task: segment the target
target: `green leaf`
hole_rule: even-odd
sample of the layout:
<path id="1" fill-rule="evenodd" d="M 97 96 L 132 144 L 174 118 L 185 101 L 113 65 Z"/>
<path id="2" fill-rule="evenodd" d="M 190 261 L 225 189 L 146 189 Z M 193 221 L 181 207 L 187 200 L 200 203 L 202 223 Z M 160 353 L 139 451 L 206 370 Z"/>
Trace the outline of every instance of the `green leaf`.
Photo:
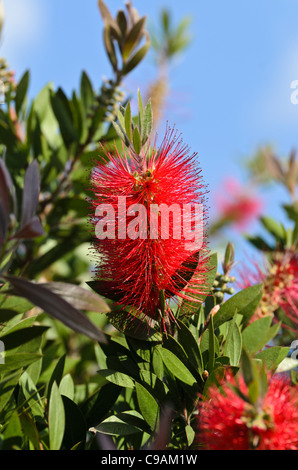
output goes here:
<path id="1" fill-rule="evenodd" d="M 14 371 L 23 367 L 25 367 L 31 364 L 42 357 L 42 354 L 35 353 L 21 352 L 15 352 L 12 354 L 9 350 L 5 355 L 5 362 L 4 364 L 0 364 L 0 374 Z"/>
<path id="2" fill-rule="evenodd" d="M 129 141 L 133 142 L 132 141 L 132 123 L 131 118 L 132 120 L 131 113 L 131 108 L 130 103 L 128 103 L 125 112 L 125 127 L 126 133 L 128 137 Z"/>
<path id="3" fill-rule="evenodd" d="M 230 358 L 230 364 L 233 366 L 237 366 L 240 360 L 242 348 L 242 338 L 239 326 L 236 322 L 236 314 L 233 319 L 230 323 L 228 327 L 228 331 L 223 350 L 223 354 Z"/>
<path id="4" fill-rule="evenodd" d="M 30 72 L 26 71 L 19 82 L 17 86 L 17 88 L 15 98 L 15 106 L 17 115 L 19 115 L 21 109 L 27 93 L 29 85 L 30 76 Z"/>
<path id="5" fill-rule="evenodd" d="M 0 293 L 0 304 L 2 309 L 15 310 L 18 314 L 23 314 L 29 310 L 32 309 L 32 303 L 28 301 L 28 300 L 18 296 L 9 295 L 1 295 Z"/>
<path id="6" fill-rule="evenodd" d="M 125 436 L 133 434 L 138 433 L 142 430 L 140 427 L 136 427 L 135 425 L 129 424 L 125 421 L 125 414 L 129 414 L 127 412 L 117 415 L 119 416 L 111 416 L 104 420 L 99 425 L 95 427 L 95 431 L 105 434 L 109 435 L 120 436 Z"/>
<path id="7" fill-rule="evenodd" d="M 48 418 L 49 424 L 49 440 L 50 450 L 60 450 L 64 434 L 65 426 L 65 414 L 63 402 L 56 382 L 54 382 L 51 390 L 51 394 L 49 402 L 49 414 Z"/>
<path id="8" fill-rule="evenodd" d="M 7 425 L 3 433 L 4 442 L 3 445 L 2 450 L 12 450 L 14 445 L 15 446 L 21 447 L 23 438 L 23 432 L 21 426 L 20 420 L 18 414 L 19 413 L 15 410 L 10 417 Z"/>
<path id="9" fill-rule="evenodd" d="M 130 376 L 118 371 L 109 369 L 106 369 L 98 371 L 100 375 L 110 382 L 121 387 L 130 388 L 134 388 L 134 382 L 131 378 Z"/>
<path id="10" fill-rule="evenodd" d="M 140 377 L 141 381 L 144 386 L 148 386 L 148 389 L 152 395 L 153 396 L 161 403 L 166 399 L 166 395 L 168 391 L 168 387 L 162 380 L 163 378 L 159 379 L 151 370 L 148 370 L 140 369 Z M 142 367 L 141 364 L 140 367 Z"/>
<path id="11" fill-rule="evenodd" d="M 127 30 L 127 20 L 125 14 L 123 10 L 119 10 L 117 14 L 117 23 L 121 32 L 123 37 L 125 37 Z"/>
<path id="12" fill-rule="evenodd" d="M 203 371 L 203 361 L 200 349 L 197 341 L 191 332 L 184 323 L 178 320 L 179 329 L 178 330 L 178 341 L 181 345 L 185 351 L 187 355 L 189 360 L 192 364 L 198 371 L 201 374 Z"/>
<path id="13" fill-rule="evenodd" d="M 103 386 L 97 391 L 90 396 L 87 400 L 83 402 L 80 406 L 82 413 L 85 418 L 88 428 L 97 425 L 108 413 L 112 408 L 122 390 L 122 388 L 111 383 L 107 383 L 107 384 Z"/>
<path id="14" fill-rule="evenodd" d="M 146 17 L 142 17 L 134 24 L 126 38 L 122 56 L 125 62 L 129 56 L 138 44 L 140 40 L 140 37 L 144 28 L 144 26 L 146 21 Z"/>
<path id="15" fill-rule="evenodd" d="M 151 133 L 153 126 L 153 116 L 151 103 L 151 99 L 150 98 L 145 108 L 144 116 L 141 131 L 141 135 L 142 145 L 144 145 L 149 137 Z"/>
<path id="16" fill-rule="evenodd" d="M 184 364 L 188 363 L 188 359 L 185 351 L 182 345 L 183 344 L 180 344 L 179 340 L 177 341 L 173 336 L 169 335 L 167 335 L 167 337 L 164 342 L 163 344 L 163 348 L 165 348 L 169 350 Z"/>
<path id="17" fill-rule="evenodd" d="M 89 77 L 85 71 L 83 71 L 82 74 L 81 78 L 80 89 L 81 99 L 85 116 L 87 116 L 88 113 L 94 101 L 94 91 Z"/>
<path id="18" fill-rule="evenodd" d="M 163 348 L 158 348 L 158 351 L 162 359 L 164 364 L 171 373 L 178 379 L 187 384 L 193 386 L 196 382 L 196 380 L 189 370 L 170 350 Z"/>
<path id="19" fill-rule="evenodd" d="M 34 328 L 38 325 L 34 325 L 37 321 L 37 316 L 33 315 L 30 317 L 24 318 L 22 314 L 20 315 L 21 316 L 17 315 L 12 319 L 12 321 L 7 322 L 3 327 L 0 333 L 1 338 L 7 335 L 18 332 L 20 330 L 26 330 L 24 333 L 24 339 L 30 338 L 31 334 L 31 328 L 35 329 Z M 37 326 L 39 327 L 37 328 L 45 328 L 43 327 Z M 21 341 L 20 344 L 24 342 L 26 341 Z M 41 333 L 41 330 L 37 330 L 35 331 L 40 331 Z M 11 342 L 12 344 L 13 346 L 13 342 Z"/>
<path id="20" fill-rule="evenodd" d="M 66 104 L 66 100 L 57 92 L 56 94 L 52 92 L 50 98 L 52 108 L 59 125 L 62 137 L 66 148 L 69 148 L 71 144 L 78 141 L 78 138 L 74 126 L 71 114 L 71 112 Z"/>
<path id="21" fill-rule="evenodd" d="M 133 135 L 133 145 L 135 150 L 137 154 L 140 154 L 141 148 L 142 147 L 140 134 L 138 129 L 137 126 L 134 130 Z"/>
<path id="22" fill-rule="evenodd" d="M 27 368 L 26 371 L 35 385 L 36 385 L 39 379 L 41 371 L 42 365 L 42 359 L 38 360 L 40 361 L 36 361 Z"/>
<path id="23" fill-rule="evenodd" d="M 253 316 L 263 296 L 263 292 L 261 290 L 260 294 L 255 297 L 254 298 L 248 305 L 241 310 L 241 314 L 242 318 L 241 320 L 241 324 L 243 327 L 247 326 L 250 320 Z"/>
<path id="24" fill-rule="evenodd" d="M 146 44 L 139 49 L 123 67 L 123 74 L 127 75 L 130 72 L 143 60 L 148 51 L 150 46 L 149 42 L 146 43 Z"/>
<path id="25" fill-rule="evenodd" d="M 203 395 L 208 397 L 208 389 L 213 386 L 216 385 L 219 389 L 220 385 L 220 383 L 224 378 L 226 369 L 224 366 L 220 366 L 213 369 L 204 385 Z"/>
<path id="26" fill-rule="evenodd" d="M 156 333 L 149 318 L 141 312 L 135 311 L 133 307 L 128 306 L 124 308 L 121 306 L 115 306 L 110 313 L 107 314 L 110 323 L 119 331 L 132 338 L 146 341 L 147 340 L 149 341 Z"/>
<path id="27" fill-rule="evenodd" d="M 127 147 L 129 147 L 130 143 L 128 137 L 122 128 L 114 121 L 113 120 L 112 125 L 113 125 L 118 136 L 121 140 L 122 141 L 124 142 Z"/>
<path id="28" fill-rule="evenodd" d="M 30 376 L 29 376 L 25 370 L 20 379 L 19 384 L 22 390 L 26 402 L 30 407 L 32 413 L 34 417 L 38 416 L 39 417 L 44 418 L 44 407 L 41 398 L 37 389 Z"/>
<path id="29" fill-rule="evenodd" d="M 222 324 L 226 322 L 231 320 L 234 316 L 236 309 L 239 314 L 242 314 L 242 310 L 246 308 L 252 301 L 255 297 L 259 296 L 262 288 L 262 284 L 257 285 L 249 287 L 244 289 L 233 296 L 221 305 L 219 311 L 215 314 L 214 319 L 214 328 L 218 328 Z"/>
<path id="30" fill-rule="evenodd" d="M 200 349 L 204 359 L 206 358 L 206 353 L 208 353 L 209 347 L 209 328 L 205 330 L 201 337 L 200 344 Z M 218 356 L 219 352 L 219 345 L 217 337 L 214 334 L 214 342 L 215 352 Z"/>
<path id="31" fill-rule="evenodd" d="M 279 241 L 285 240 L 284 239 L 284 233 L 281 225 L 272 218 L 267 216 L 264 216 L 260 218 L 260 220 L 262 224 L 266 229 L 272 235 Z"/>
<path id="32" fill-rule="evenodd" d="M 272 316 L 266 316 L 253 322 L 244 329 L 242 333 L 243 343 L 246 349 L 251 355 L 255 354 L 261 350 L 278 332 L 280 328 L 280 322 L 270 327 L 272 320 Z"/>
<path id="33" fill-rule="evenodd" d="M 104 40 L 105 48 L 109 58 L 111 64 L 114 70 L 115 71 L 116 71 L 118 66 L 117 63 L 117 58 L 115 49 L 112 36 L 113 34 L 110 24 L 106 24 L 104 30 Z"/>
<path id="34" fill-rule="evenodd" d="M 9 400 L 15 389 L 17 385 L 22 372 L 21 370 L 2 378 L 0 381 L 0 413 L 4 409 L 6 404 Z M 0 364 L 0 377 L 2 373 L 2 367 Z"/>
<path id="35" fill-rule="evenodd" d="M 189 425 L 188 424 L 185 428 L 186 438 L 187 436 L 187 443 L 190 447 L 193 442 L 195 437 L 195 432 L 193 428 Z"/>
<path id="36" fill-rule="evenodd" d="M 65 412 L 65 430 L 63 438 L 63 445 L 67 448 L 65 449 L 70 449 L 79 443 L 85 442 L 86 437 L 87 425 L 84 417 L 80 409 L 76 403 L 66 396 L 62 396 L 63 405 Z"/>
<path id="37" fill-rule="evenodd" d="M 85 142 L 88 132 L 85 125 L 85 128 L 84 125 L 84 113 L 82 104 L 80 100 L 79 100 L 75 91 L 73 91 L 71 100 L 69 103 L 71 110 L 73 125 L 75 129 L 76 134 L 79 141 Z"/>
<path id="38" fill-rule="evenodd" d="M 124 111 L 124 115 L 123 112 L 123 108 L 121 105 L 117 112 L 117 115 L 120 126 L 121 129 L 125 130 L 125 117 L 124 119 L 125 112 L 125 108 Z"/>
<path id="39" fill-rule="evenodd" d="M 72 400 L 74 399 L 75 389 L 74 383 L 71 375 L 70 374 L 66 374 L 62 379 L 59 385 L 59 391 L 61 395 L 66 397 Z"/>
<path id="40" fill-rule="evenodd" d="M 12 332 L 11 331 L 3 336 L 1 336 L 1 340 L 2 340 L 5 346 L 5 351 L 7 352 L 11 350 L 14 350 L 19 347 L 25 347 L 25 345 L 29 343 L 35 339 L 41 337 L 45 331 L 46 331 L 50 328 L 47 326 L 31 326 L 30 328 L 26 328 L 18 329 Z"/>
<path id="41" fill-rule="evenodd" d="M 208 329 L 209 333 L 209 346 L 208 350 L 209 354 L 208 363 L 208 372 L 210 373 L 214 369 L 215 357 L 215 338 L 213 320 L 213 316 L 211 315 L 210 317 Z"/>
<path id="42" fill-rule="evenodd" d="M 41 450 L 40 439 L 40 435 L 37 428 L 35 423 L 31 416 L 27 413 L 23 411 L 21 415 L 20 414 L 20 419 L 23 433 L 29 440 L 33 444 L 34 450 Z"/>
<path id="43" fill-rule="evenodd" d="M 245 237 L 254 247 L 263 252 L 269 251 L 267 252 L 272 252 L 274 248 L 267 243 L 261 236 L 256 236 L 246 235 Z"/>
<path id="44" fill-rule="evenodd" d="M 257 359 L 261 359 L 267 371 L 268 370 L 275 370 L 280 364 L 287 356 L 290 350 L 290 348 L 288 347 L 274 346 L 266 349 L 255 355 L 256 360 Z"/>
<path id="45" fill-rule="evenodd" d="M 152 364 L 153 370 L 157 377 L 161 380 L 163 379 L 164 375 L 164 368 L 162 359 L 158 352 L 158 348 L 154 347 L 153 350 Z"/>
<path id="46" fill-rule="evenodd" d="M 260 398 L 264 397 L 267 389 L 267 375 L 261 360 L 252 358 L 249 354 L 245 347 L 242 348 L 241 363 L 241 368 L 243 377 L 248 389 L 248 398 L 252 404 L 257 403 Z"/>
<path id="47" fill-rule="evenodd" d="M 140 89 L 138 89 L 138 108 L 139 126 L 139 130 L 142 137 L 143 132 L 143 128 L 144 112 L 143 103 L 141 95 Z"/>
<path id="48" fill-rule="evenodd" d="M 52 387 L 55 382 L 58 387 L 59 387 L 60 382 L 61 382 L 65 365 L 65 360 L 66 356 L 64 353 L 64 355 L 60 357 L 54 369 L 48 384 L 47 391 L 48 400 L 50 398 L 51 394 Z"/>
<path id="49" fill-rule="evenodd" d="M 136 382 L 135 386 L 136 390 L 137 399 L 140 411 L 145 420 L 149 425 L 152 430 L 154 430 L 158 424 L 159 408 L 158 404 L 156 400 L 148 390 L 141 384 Z"/>

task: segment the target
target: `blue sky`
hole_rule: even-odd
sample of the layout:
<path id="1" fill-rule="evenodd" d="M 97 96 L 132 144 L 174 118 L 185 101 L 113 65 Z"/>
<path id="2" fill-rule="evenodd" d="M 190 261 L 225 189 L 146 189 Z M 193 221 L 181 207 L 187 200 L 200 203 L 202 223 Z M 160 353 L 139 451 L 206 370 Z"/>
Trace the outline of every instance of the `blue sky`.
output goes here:
<path id="1" fill-rule="evenodd" d="M 298 0 L 162 0 L 134 0 L 133 4 L 142 15 L 147 14 L 149 23 L 157 24 L 162 6 L 169 8 L 176 22 L 187 14 L 192 17 L 191 32 L 194 40 L 183 56 L 172 66 L 170 76 L 171 92 L 165 118 L 182 132 L 184 140 L 198 154 L 205 180 L 209 183 L 210 195 L 219 190 L 224 175 L 234 175 L 244 182 L 243 159 L 253 153 L 262 145 L 272 144 L 280 155 L 287 155 L 291 149 L 298 146 L 298 106 L 291 103 L 291 82 L 298 79 Z M 81 69 L 87 71 L 96 87 L 100 87 L 103 75 L 109 77 L 111 72 L 102 43 L 102 21 L 97 8 L 97 0 L 4 0 L 6 17 L 0 55 L 5 56 L 19 78 L 25 69 L 30 68 L 32 77 L 30 93 L 33 97 L 47 82 L 52 81 L 69 93 L 78 86 Z M 144 92 L 155 73 L 153 57 L 150 53 L 143 64 L 127 79 L 125 86 L 130 93 L 134 94 L 139 86 Z M 269 214 L 281 217 L 279 202 L 288 202 L 287 194 L 281 189 L 275 188 L 265 193 Z M 123 0 L 105 0 L 113 13 L 124 6 Z"/>

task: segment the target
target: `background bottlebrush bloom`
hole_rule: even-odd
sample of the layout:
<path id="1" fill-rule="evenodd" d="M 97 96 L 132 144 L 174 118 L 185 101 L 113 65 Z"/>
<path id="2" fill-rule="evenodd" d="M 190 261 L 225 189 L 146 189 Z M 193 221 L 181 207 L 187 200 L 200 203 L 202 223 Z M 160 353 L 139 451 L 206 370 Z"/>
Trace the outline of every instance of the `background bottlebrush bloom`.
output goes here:
<path id="1" fill-rule="evenodd" d="M 240 288 L 244 288 L 261 283 L 263 283 L 263 295 L 260 303 L 256 311 L 254 318 L 261 317 L 265 315 L 272 314 L 280 307 L 290 319 L 298 325 L 298 254 L 288 249 L 286 252 L 275 252 L 272 257 L 271 261 L 267 260 L 263 270 L 256 264 L 252 268 L 245 266 L 245 269 L 239 270 L 239 277 L 238 284 Z"/>
<path id="2" fill-rule="evenodd" d="M 215 203 L 219 219 L 223 221 L 227 224 L 233 224 L 238 229 L 245 229 L 248 225 L 259 217 L 263 209 L 263 202 L 259 196 L 252 194 L 251 188 L 245 188 L 234 178 L 227 178 L 223 183 L 219 191 L 215 196 Z"/>
<path id="3" fill-rule="evenodd" d="M 205 189 L 202 181 L 201 172 L 197 165 L 196 154 L 190 155 L 187 146 L 183 145 L 173 130 L 167 130 L 165 137 L 160 146 L 152 149 L 148 145 L 141 152 L 141 162 L 137 162 L 131 152 L 124 148 L 120 155 L 116 148 L 112 150 L 106 150 L 108 165 L 97 163 L 92 174 L 92 185 L 94 194 L 91 219 L 96 223 L 97 219 L 94 215 L 97 206 L 103 203 L 112 205 L 116 215 L 115 239 L 95 239 L 94 244 L 95 251 L 100 254 L 100 261 L 96 271 L 98 281 L 102 295 L 116 300 L 122 305 L 134 307 L 153 319 L 157 319 L 160 302 L 160 292 L 165 291 L 165 297 L 179 295 L 192 300 L 192 294 L 204 292 L 204 282 L 206 269 L 206 242 L 204 232 L 199 257 L 197 251 L 190 251 L 183 231 L 184 223 L 194 223 L 193 214 L 189 214 L 188 220 L 181 220 L 181 239 L 174 237 L 175 223 L 174 218 L 170 215 L 168 237 L 162 238 L 160 222 L 157 228 L 156 239 L 150 237 L 149 228 L 151 218 L 150 209 L 151 204 L 171 206 L 175 204 L 182 209 L 186 205 L 192 207 L 196 204 L 204 204 Z M 148 224 L 145 228 L 145 236 L 119 238 L 118 229 L 124 224 L 126 230 L 136 217 L 128 215 L 125 221 L 119 213 L 119 197 L 125 197 L 127 209 L 134 204 L 141 204 L 145 209 Z M 206 218 L 205 209 L 201 215 L 200 225 L 204 225 Z M 135 225 L 135 231 L 140 233 L 142 222 L 141 218 L 139 223 Z M 166 315 L 171 314 L 166 304 Z M 184 293 L 178 293 L 183 288 Z"/>
<path id="4" fill-rule="evenodd" d="M 229 373 L 222 385 L 222 391 L 216 386 L 210 387 L 208 399 L 204 399 L 199 406 L 197 444 L 208 450 L 298 450 L 298 415 L 297 386 L 292 386 L 284 377 L 276 375 L 271 379 L 265 396 L 258 401 L 255 406 L 242 398 L 243 394 L 246 398 L 248 394 L 247 387 L 242 377 L 237 378 L 238 385 L 235 379 Z M 241 394 L 236 392 L 231 386 L 239 387 Z"/>

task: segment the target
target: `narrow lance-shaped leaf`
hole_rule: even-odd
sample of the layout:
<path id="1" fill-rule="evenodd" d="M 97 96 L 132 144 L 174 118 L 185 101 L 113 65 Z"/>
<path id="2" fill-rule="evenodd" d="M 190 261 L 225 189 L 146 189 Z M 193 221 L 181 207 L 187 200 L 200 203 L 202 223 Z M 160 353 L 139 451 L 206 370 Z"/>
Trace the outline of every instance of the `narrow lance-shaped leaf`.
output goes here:
<path id="1" fill-rule="evenodd" d="M 61 89 L 56 94 L 52 92 L 50 96 L 51 104 L 53 111 L 58 122 L 63 140 L 66 147 L 69 148 L 73 143 L 78 141 L 77 135 L 74 126 L 72 117 L 71 112 L 67 103 L 67 99 Z"/>
<path id="2" fill-rule="evenodd" d="M 17 239 L 29 239 L 44 235 L 44 230 L 42 226 L 40 221 L 37 216 L 35 216 L 26 224 L 18 231 L 16 232 L 12 238 Z"/>
<path id="3" fill-rule="evenodd" d="M 85 71 L 82 72 L 80 87 L 80 91 L 82 103 L 85 115 L 87 115 L 88 112 L 94 100 L 94 92 L 90 79 Z"/>
<path id="4" fill-rule="evenodd" d="M 137 399 L 140 410 L 145 420 L 149 425 L 152 430 L 154 430 L 158 423 L 159 406 L 156 400 L 146 388 L 142 385 L 136 382 L 135 386 L 136 390 Z"/>
<path id="5" fill-rule="evenodd" d="M 16 92 L 15 101 L 15 106 L 17 115 L 18 115 L 21 109 L 24 102 L 24 100 L 26 96 L 29 84 L 30 75 L 29 71 L 26 71 L 18 84 Z"/>
<path id="6" fill-rule="evenodd" d="M 111 28 L 108 24 L 104 30 L 104 42 L 106 50 L 107 53 L 112 66 L 115 71 L 117 71 L 118 70 L 116 53 L 112 38 Z"/>
<path id="7" fill-rule="evenodd" d="M 237 293 L 222 304 L 219 310 L 214 317 L 214 327 L 216 328 L 227 321 L 231 320 L 233 318 L 236 308 L 239 314 L 241 314 L 243 309 L 244 309 L 251 303 L 253 299 L 259 295 L 262 289 L 262 284 L 257 285 L 248 287 Z"/>
<path id="8" fill-rule="evenodd" d="M 127 22 L 125 14 L 123 10 L 119 10 L 117 14 L 117 23 L 119 27 L 123 37 L 124 37 L 127 31 Z"/>
<path id="9" fill-rule="evenodd" d="M 13 183 L 11 177 L 4 161 L 1 157 L 0 160 L 0 202 L 2 202 L 2 206 L 5 213 L 5 216 L 8 221 L 10 209 L 10 201 L 9 203 L 10 194 L 14 189 Z"/>
<path id="10" fill-rule="evenodd" d="M 209 328 L 208 326 L 209 334 L 209 348 L 208 353 L 209 351 L 208 365 L 208 369 L 209 373 L 213 371 L 215 360 L 215 338 L 213 321 L 213 317 L 214 316 L 210 315 Z"/>
<path id="11" fill-rule="evenodd" d="M 25 174 L 22 204 L 22 213 L 21 224 L 22 226 L 30 220 L 34 216 L 35 212 L 38 202 L 40 182 L 39 170 L 37 160 L 34 160 L 28 167 Z"/>
<path id="12" fill-rule="evenodd" d="M 147 43 L 138 50 L 127 63 L 123 66 L 123 70 L 122 70 L 124 74 L 127 74 L 135 68 L 143 59 L 149 50 L 150 44 L 148 41 Z"/>
<path id="13" fill-rule="evenodd" d="M 143 123 L 141 136 L 143 145 L 145 144 L 149 137 L 153 127 L 153 116 L 151 103 L 151 99 L 149 99 L 145 109 Z"/>
<path id="14" fill-rule="evenodd" d="M 139 88 L 138 91 L 138 101 L 139 119 L 139 131 L 142 137 L 143 131 L 143 126 L 144 112 L 142 99 L 141 94 Z"/>
<path id="15" fill-rule="evenodd" d="M 110 309 L 106 302 L 98 295 L 77 285 L 72 284 L 63 282 L 52 282 L 40 284 L 58 295 L 63 298 L 76 308 L 80 310 L 87 310 L 102 313 L 106 313 L 110 312 Z"/>
<path id="16" fill-rule="evenodd" d="M 50 450 L 60 450 L 63 438 L 65 427 L 65 414 L 63 402 L 56 382 L 53 383 L 50 399 L 49 402 L 49 415 L 48 419 L 49 423 L 49 436 Z"/>
<path id="17" fill-rule="evenodd" d="M 118 121 L 119 119 L 120 128 L 125 129 L 125 122 L 124 115 L 122 111 L 122 107 L 117 111 Z"/>
<path id="18" fill-rule="evenodd" d="M 126 108 L 125 115 L 125 127 L 127 135 L 129 140 L 132 141 L 132 123 L 131 112 L 131 108 L 130 103 L 128 103 Z"/>
<path id="19" fill-rule="evenodd" d="M 227 336 L 223 350 L 223 355 L 230 357 L 230 364 L 233 366 L 237 366 L 239 362 L 241 356 L 242 346 L 242 338 L 240 330 L 238 325 L 236 322 L 236 311 L 234 317 L 229 326 Z"/>
<path id="20" fill-rule="evenodd" d="M 12 276 L 5 276 L 5 279 L 10 282 L 19 294 L 26 298 L 34 304 L 38 306 L 50 315 L 57 319 L 73 330 L 83 334 L 101 343 L 106 343 L 106 339 L 103 333 L 90 321 L 88 317 L 71 305 L 67 301 L 48 289 L 38 284 Z"/>
<path id="21" fill-rule="evenodd" d="M 172 374 L 180 380 L 185 383 L 189 385 L 194 385 L 196 382 L 196 380 L 189 370 L 170 350 L 163 348 L 158 348 L 158 351 L 165 365 Z"/>
<path id="22" fill-rule="evenodd" d="M 141 143 L 141 139 L 140 134 L 138 128 L 136 128 L 134 129 L 133 138 L 133 145 L 135 150 L 137 154 L 140 154 L 141 148 L 142 147 Z"/>
<path id="23" fill-rule="evenodd" d="M 144 33 L 144 28 L 146 20 L 146 17 L 141 17 L 131 29 L 129 33 L 126 38 L 125 43 L 123 50 L 123 59 L 126 60 L 134 49 L 136 48 L 141 38 Z"/>
<path id="24" fill-rule="evenodd" d="M 114 121 L 113 120 L 112 125 L 113 125 L 116 132 L 118 136 L 125 144 L 128 148 L 130 146 L 130 142 L 126 134 L 118 124 Z"/>

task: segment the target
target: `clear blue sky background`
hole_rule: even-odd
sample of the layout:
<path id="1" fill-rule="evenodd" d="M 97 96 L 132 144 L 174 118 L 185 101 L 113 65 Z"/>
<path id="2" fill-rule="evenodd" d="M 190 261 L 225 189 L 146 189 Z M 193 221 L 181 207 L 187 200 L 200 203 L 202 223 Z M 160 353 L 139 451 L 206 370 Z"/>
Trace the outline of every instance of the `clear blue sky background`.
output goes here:
<path id="1" fill-rule="evenodd" d="M 162 6 L 169 8 L 176 22 L 187 14 L 192 17 L 191 31 L 193 38 L 192 44 L 171 69 L 171 93 L 165 118 L 183 133 L 184 141 L 198 154 L 205 180 L 209 185 L 212 202 L 212 194 L 220 189 L 222 180 L 226 175 L 238 177 L 244 183 L 246 178 L 243 169 L 243 159 L 252 154 L 262 145 L 273 144 L 280 155 L 287 155 L 291 149 L 298 146 L 298 106 L 291 103 L 291 82 L 298 79 L 298 0 L 149 0 L 134 0 L 133 4 L 142 15 L 147 14 L 149 23 L 157 24 Z M 97 8 L 97 0 L 4 0 L 6 18 L 0 54 L 6 57 L 19 78 L 26 68 L 30 68 L 32 77 L 30 91 L 32 97 L 48 82 L 52 81 L 69 93 L 77 87 L 82 69 L 87 71 L 96 87 L 101 86 L 102 76 L 110 76 L 111 72 L 102 43 L 102 21 Z M 144 91 L 156 73 L 153 56 L 149 54 L 146 60 L 126 81 L 127 90 L 133 94 L 139 86 Z M 288 202 L 287 193 L 276 187 L 265 192 L 267 211 L 278 218 L 282 217 L 279 202 Z M 113 13 L 124 6 L 123 0 L 105 0 Z"/>

